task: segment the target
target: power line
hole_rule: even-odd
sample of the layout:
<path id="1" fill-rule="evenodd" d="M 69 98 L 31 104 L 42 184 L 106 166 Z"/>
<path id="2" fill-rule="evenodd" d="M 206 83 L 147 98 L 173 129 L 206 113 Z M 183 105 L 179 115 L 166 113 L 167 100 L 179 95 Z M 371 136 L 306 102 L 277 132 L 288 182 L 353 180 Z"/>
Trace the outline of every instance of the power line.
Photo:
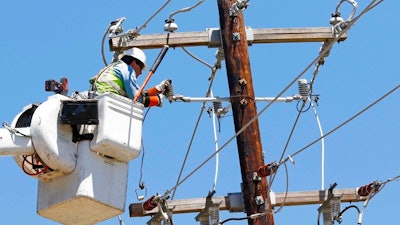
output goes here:
<path id="1" fill-rule="evenodd" d="M 290 155 L 291 156 L 280 162 L 280 164 L 281 164 L 285 162 L 290 158 L 292 158 L 305 150 L 317 142 L 331 134 L 348 123 L 359 116 L 366 111 L 375 105 L 388 96 L 394 92 L 399 88 L 400 88 L 400 84 L 398 85 L 389 91 L 372 103 L 342 123 L 333 129 L 326 133 L 322 136 L 316 139 L 307 145 Z"/>
<path id="2" fill-rule="evenodd" d="M 190 139 L 187 151 L 186 152 L 178 177 L 176 183 L 176 188 L 173 189 L 172 199 L 174 198 L 178 184 L 182 175 L 183 170 L 186 164 L 187 159 L 196 134 L 199 123 L 205 108 L 206 102 L 203 102 L 202 105 L 201 110 L 197 119 L 195 127 L 192 133 L 191 139 Z M 205 65 L 210 68 L 212 72 L 211 71 L 210 82 L 206 93 L 206 97 L 210 96 L 211 92 L 211 90 L 217 69 L 218 65 L 220 65 L 221 58 L 217 58 L 217 60 L 214 67 L 210 67 L 209 64 L 206 63 L 202 60 L 192 54 L 184 48 L 183 48 L 188 54 L 201 63 Z"/>

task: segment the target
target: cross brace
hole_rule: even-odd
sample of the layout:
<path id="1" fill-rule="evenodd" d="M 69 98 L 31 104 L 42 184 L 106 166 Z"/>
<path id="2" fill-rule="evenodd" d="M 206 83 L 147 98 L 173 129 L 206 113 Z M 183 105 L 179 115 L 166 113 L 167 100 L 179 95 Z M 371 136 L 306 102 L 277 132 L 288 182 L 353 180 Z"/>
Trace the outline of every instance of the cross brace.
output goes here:
<path id="1" fill-rule="evenodd" d="M 109 46 L 111 51 L 124 50 L 134 47 L 138 47 L 142 49 L 152 49 L 161 48 L 165 45 L 172 47 L 208 46 L 209 47 L 221 47 L 221 36 L 219 28 L 209 28 L 205 31 L 191 32 L 163 33 L 165 34 L 148 34 L 140 35 L 135 38 L 133 38 L 127 33 L 117 36 L 111 36 L 109 40 Z M 246 38 L 249 45 L 263 43 L 282 43 L 305 42 L 322 42 L 326 40 L 331 40 L 334 38 L 332 34 L 332 28 L 330 27 L 289 28 L 269 28 L 253 29 L 249 27 L 246 27 Z M 347 34 L 344 34 L 338 41 L 343 41 L 347 38 Z"/>

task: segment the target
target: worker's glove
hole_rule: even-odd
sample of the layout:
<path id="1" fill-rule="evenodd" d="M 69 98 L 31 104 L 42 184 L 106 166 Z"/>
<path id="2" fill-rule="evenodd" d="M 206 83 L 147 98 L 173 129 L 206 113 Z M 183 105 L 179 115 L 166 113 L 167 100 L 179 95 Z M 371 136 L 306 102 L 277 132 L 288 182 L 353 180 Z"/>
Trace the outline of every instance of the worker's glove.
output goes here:
<path id="1" fill-rule="evenodd" d="M 164 80 L 159 84 L 154 87 L 161 93 L 165 95 L 170 89 L 172 81 L 169 79 L 165 79 L 167 80 Z"/>

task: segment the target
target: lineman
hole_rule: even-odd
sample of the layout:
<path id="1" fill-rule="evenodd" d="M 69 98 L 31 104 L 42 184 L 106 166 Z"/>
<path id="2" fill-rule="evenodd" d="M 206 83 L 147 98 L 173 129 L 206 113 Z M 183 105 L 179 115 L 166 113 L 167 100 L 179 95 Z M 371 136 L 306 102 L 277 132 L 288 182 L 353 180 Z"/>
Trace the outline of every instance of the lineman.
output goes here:
<path id="1" fill-rule="evenodd" d="M 137 78 L 146 68 L 146 57 L 144 53 L 141 49 L 135 47 L 122 52 L 124 53 L 118 56 L 119 60 L 102 69 L 97 75 L 90 79 L 91 90 L 100 93 L 110 92 L 133 99 L 140 87 L 137 83 Z M 138 102 L 140 102 L 146 107 L 157 106 L 161 107 L 163 95 L 169 90 L 171 84 L 170 80 L 164 80 L 159 84 L 149 89 L 140 95 Z"/>

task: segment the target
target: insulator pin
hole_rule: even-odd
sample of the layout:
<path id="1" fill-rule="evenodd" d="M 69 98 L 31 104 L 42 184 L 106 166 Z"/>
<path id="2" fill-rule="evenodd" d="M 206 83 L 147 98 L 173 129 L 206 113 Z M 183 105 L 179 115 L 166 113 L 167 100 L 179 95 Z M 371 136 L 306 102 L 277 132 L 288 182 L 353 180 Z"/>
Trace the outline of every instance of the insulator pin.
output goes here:
<path id="1" fill-rule="evenodd" d="M 308 96 L 309 89 L 308 87 L 307 80 L 305 79 L 301 79 L 299 80 L 298 81 L 298 85 L 299 93 L 302 98 L 306 100 Z"/>
<path id="2" fill-rule="evenodd" d="M 143 208 L 144 210 L 149 211 L 155 208 L 156 206 L 157 208 L 157 204 L 154 200 L 155 196 L 154 195 L 151 197 L 143 203 Z"/>
<path id="3" fill-rule="evenodd" d="M 374 193 L 378 191 L 380 184 L 379 182 L 375 181 L 371 183 L 360 187 L 357 192 L 358 194 L 359 195 L 364 197 L 370 195 L 372 193 Z"/>
<path id="4" fill-rule="evenodd" d="M 223 109 L 222 102 L 218 101 L 214 102 L 213 101 L 213 106 L 214 112 L 216 115 L 220 115 Z"/>
<path id="5" fill-rule="evenodd" d="M 270 175 L 276 172 L 278 167 L 276 163 L 270 163 L 259 167 L 257 170 L 258 175 L 262 177 L 265 177 Z"/>

